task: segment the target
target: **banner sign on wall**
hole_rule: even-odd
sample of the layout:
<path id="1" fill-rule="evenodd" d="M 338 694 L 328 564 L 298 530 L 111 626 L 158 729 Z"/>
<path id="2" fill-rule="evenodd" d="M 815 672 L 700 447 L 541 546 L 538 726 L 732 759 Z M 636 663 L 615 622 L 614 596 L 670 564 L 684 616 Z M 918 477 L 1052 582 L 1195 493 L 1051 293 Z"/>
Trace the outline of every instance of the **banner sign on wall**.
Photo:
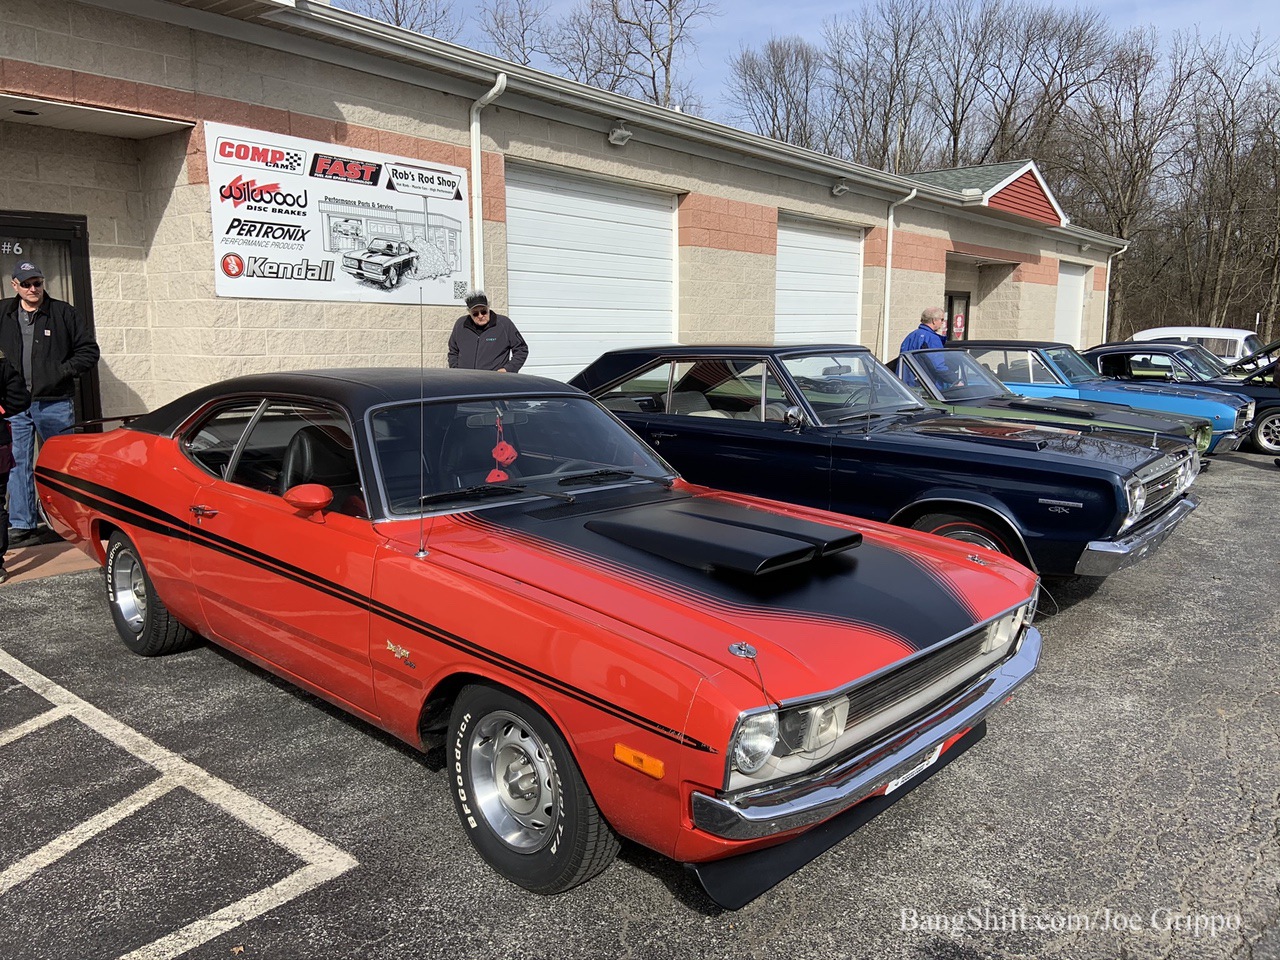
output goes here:
<path id="1" fill-rule="evenodd" d="M 205 122 L 213 230 L 215 289 L 219 297 L 456 305 L 462 301 L 470 277 L 467 173 L 464 169 L 216 123 Z"/>

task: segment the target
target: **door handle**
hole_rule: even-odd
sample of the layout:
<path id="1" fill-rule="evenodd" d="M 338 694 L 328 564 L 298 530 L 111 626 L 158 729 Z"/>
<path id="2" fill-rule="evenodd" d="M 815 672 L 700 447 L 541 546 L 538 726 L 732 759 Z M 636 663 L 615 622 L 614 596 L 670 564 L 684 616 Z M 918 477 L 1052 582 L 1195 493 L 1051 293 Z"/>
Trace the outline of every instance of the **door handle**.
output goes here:
<path id="1" fill-rule="evenodd" d="M 198 518 L 209 517 L 213 517 L 219 514 L 217 510 L 206 506 L 197 504 L 190 507 L 190 511 Z"/>
<path id="2" fill-rule="evenodd" d="M 678 434 L 662 431 L 652 431 L 649 435 L 652 440 L 657 440 L 676 437 Z"/>

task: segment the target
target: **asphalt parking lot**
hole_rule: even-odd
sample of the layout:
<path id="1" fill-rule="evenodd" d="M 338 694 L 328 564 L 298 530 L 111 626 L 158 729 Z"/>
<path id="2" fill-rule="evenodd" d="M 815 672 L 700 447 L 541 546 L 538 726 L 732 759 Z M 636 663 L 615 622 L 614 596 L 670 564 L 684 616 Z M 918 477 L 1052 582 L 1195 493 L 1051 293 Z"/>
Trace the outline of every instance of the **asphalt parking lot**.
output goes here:
<path id="1" fill-rule="evenodd" d="M 632 844 L 602 877 L 559 897 L 542 899 L 500 880 L 474 855 L 456 820 L 438 757 L 425 757 L 212 646 L 150 661 L 130 655 L 116 638 L 96 571 L 71 573 L 0 587 L 0 958 L 62 960 L 109 958 L 398 958 L 717 957 L 822 958 L 867 957 L 1280 958 L 1280 611 L 1276 599 L 1280 573 L 1280 473 L 1269 457 L 1237 453 L 1218 459 L 1196 484 L 1202 505 L 1154 557 L 1105 581 L 1050 583 L 1037 622 L 1046 639 L 1041 669 L 1016 700 L 992 716 L 987 739 L 880 818 L 738 913 L 716 909 L 679 866 Z"/>

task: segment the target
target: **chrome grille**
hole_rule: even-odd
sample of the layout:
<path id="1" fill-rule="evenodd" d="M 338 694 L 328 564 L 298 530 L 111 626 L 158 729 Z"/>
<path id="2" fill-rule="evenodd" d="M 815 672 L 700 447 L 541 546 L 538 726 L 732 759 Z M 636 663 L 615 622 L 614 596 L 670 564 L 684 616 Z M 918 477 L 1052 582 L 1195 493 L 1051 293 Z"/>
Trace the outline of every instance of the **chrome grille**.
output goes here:
<path id="1" fill-rule="evenodd" d="M 1190 486 L 1198 472 L 1198 454 L 1189 450 L 1166 456 L 1142 469 L 1138 475 L 1143 484 L 1145 495 L 1145 503 L 1139 519 L 1157 514 L 1183 494 Z"/>
<path id="2" fill-rule="evenodd" d="M 1251 401 L 1245 406 L 1237 409 L 1235 424 L 1236 431 L 1242 432 L 1253 418 L 1255 404 Z"/>

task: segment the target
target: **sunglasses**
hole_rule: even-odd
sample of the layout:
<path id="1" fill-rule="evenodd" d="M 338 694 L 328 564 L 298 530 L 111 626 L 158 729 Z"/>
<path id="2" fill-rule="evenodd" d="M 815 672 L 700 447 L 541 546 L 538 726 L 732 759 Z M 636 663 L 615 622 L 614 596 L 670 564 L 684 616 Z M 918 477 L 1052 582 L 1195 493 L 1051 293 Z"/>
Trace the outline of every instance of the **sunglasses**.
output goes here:
<path id="1" fill-rule="evenodd" d="M 42 287 L 44 283 L 44 279 L 33 279 L 31 280 L 19 282 L 19 286 L 26 289 L 38 288 Z"/>
<path id="2" fill-rule="evenodd" d="M 474 309 L 470 312 L 472 317 L 483 315 L 487 315 L 490 311 L 484 308 L 477 308 L 479 309 Z"/>

